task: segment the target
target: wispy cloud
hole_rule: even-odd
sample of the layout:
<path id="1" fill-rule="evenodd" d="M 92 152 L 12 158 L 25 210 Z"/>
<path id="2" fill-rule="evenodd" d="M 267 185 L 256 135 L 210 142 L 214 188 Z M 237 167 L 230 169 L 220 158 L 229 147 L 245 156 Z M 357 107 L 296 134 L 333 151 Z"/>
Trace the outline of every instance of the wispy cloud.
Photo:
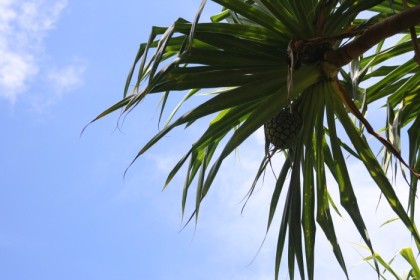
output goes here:
<path id="1" fill-rule="evenodd" d="M 46 35 L 49 31 L 55 28 L 56 23 L 67 4 L 67 0 L 2 0 L 0 3 L 0 97 L 8 100 L 12 102 L 29 87 L 31 80 L 38 75 L 40 71 L 38 58 L 42 52 L 44 47 L 43 42 Z"/>
<path id="2" fill-rule="evenodd" d="M 46 108 L 57 103 L 65 93 L 69 92 L 83 86 L 84 82 L 84 75 L 86 68 L 86 63 L 79 59 L 75 59 L 62 66 L 50 66 L 49 69 L 43 69 L 39 75 L 39 79 L 46 89 L 47 91 L 37 92 L 29 97 L 32 109 L 36 112 L 40 113 L 44 112 Z"/>
<path id="3" fill-rule="evenodd" d="M 47 78 L 54 89 L 59 94 L 72 90 L 83 85 L 83 75 L 86 69 L 86 65 L 82 62 L 76 61 L 73 63 L 65 66 L 61 68 L 54 68 L 47 73 Z"/>

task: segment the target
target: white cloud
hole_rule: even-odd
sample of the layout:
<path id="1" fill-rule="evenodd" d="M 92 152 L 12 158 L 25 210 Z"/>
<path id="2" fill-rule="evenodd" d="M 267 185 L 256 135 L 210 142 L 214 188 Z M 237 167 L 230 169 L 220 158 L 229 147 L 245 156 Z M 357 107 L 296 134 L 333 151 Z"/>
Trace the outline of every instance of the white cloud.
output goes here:
<path id="1" fill-rule="evenodd" d="M 52 67 L 42 72 L 42 80 L 48 90 L 31 95 L 29 99 L 33 110 L 39 113 L 44 112 L 45 108 L 57 103 L 64 94 L 83 86 L 84 82 L 84 75 L 86 68 L 86 64 L 81 60 L 76 59 L 66 65 L 59 67 Z"/>
<path id="2" fill-rule="evenodd" d="M 18 94 L 23 91 L 26 87 L 27 80 L 31 77 L 37 74 L 38 68 L 35 63 L 33 56 L 32 54 L 18 53 L 7 50 L 0 50 L 0 96 L 9 100 L 9 101 L 14 102 Z"/>
<path id="3" fill-rule="evenodd" d="M 37 57 L 42 54 L 43 46 L 43 40 L 48 32 L 53 29 L 62 11 L 67 5 L 67 0 L 2 0 L 0 3 L 0 97 L 14 103 L 19 94 L 23 93 L 28 87 L 31 80 L 39 73 L 39 69 Z"/>
<path id="4" fill-rule="evenodd" d="M 45 35 L 45 32 L 50 30 L 54 28 L 57 21 L 62 11 L 67 5 L 67 1 L 65 0 L 55 1 L 51 3 L 51 1 L 41 0 L 34 0 L 30 1 L 25 1 L 21 4 L 20 9 L 20 15 L 18 19 L 21 28 L 32 33 L 32 37 L 34 34 L 41 35 Z"/>
<path id="5" fill-rule="evenodd" d="M 80 62 L 75 62 L 75 63 L 65 66 L 61 68 L 55 68 L 49 71 L 47 75 L 47 79 L 48 79 L 51 85 L 57 93 L 61 93 L 69 91 L 74 89 L 83 85 L 83 75 L 86 69 L 85 63 Z"/>

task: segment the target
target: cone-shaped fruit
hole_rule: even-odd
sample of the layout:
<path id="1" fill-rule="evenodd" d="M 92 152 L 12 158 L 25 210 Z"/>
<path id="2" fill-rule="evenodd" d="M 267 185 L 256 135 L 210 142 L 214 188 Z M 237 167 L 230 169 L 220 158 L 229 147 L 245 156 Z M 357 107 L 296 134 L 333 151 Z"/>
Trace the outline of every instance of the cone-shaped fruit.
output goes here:
<path id="1" fill-rule="evenodd" d="M 289 107 L 284 107 L 276 117 L 265 123 L 264 128 L 266 140 L 275 146 L 276 149 L 287 149 L 293 147 L 300 132 L 303 125 L 303 121 L 301 115 L 297 112 L 292 110 L 292 113 Z"/>

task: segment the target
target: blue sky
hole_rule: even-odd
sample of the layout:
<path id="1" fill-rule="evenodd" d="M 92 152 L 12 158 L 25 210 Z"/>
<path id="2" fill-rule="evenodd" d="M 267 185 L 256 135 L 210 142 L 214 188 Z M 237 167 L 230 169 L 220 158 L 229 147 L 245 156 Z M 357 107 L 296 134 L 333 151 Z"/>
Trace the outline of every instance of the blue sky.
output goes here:
<path id="1" fill-rule="evenodd" d="M 197 229 L 192 225 L 181 231 L 181 192 L 183 177 L 177 177 L 163 193 L 162 186 L 168 171 L 200 132 L 199 126 L 187 131 L 177 130 L 132 166 L 124 179 L 123 173 L 142 144 L 157 131 L 157 98 L 145 101 L 140 108 L 126 118 L 120 130 L 116 129 L 118 113 L 89 126 L 81 138 L 80 133 L 84 126 L 100 112 L 121 98 L 126 75 L 140 43 L 146 41 L 152 25 L 167 26 L 179 17 L 192 20 L 199 5 L 199 0 L 157 1 L 122 1 L 28 0 L 1 0 L 0 5 L 0 123 L 3 130 L 0 145 L 0 280 L 55 279 L 273 279 L 277 221 L 256 259 L 252 262 L 264 237 L 273 179 L 267 179 L 259 189 L 241 216 L 241 201 L 249 187 L 263 153 L 263 143 L 261 130 L 247 141 L 237 157 L 229 158 L 203 205 Z M 353 174 L 365 174 L 355 179 L 374 242 L 385 256 L 392 256 L 399 247 L 412 245 L 400 240 L 408 234 L 397 225 L 389 225 L 386 233 L 379 225 L 393 216 L 384 203 L 375 211 L 378 193 L 358 163 L 349 162 Z M 368 266 L 358 264 L 365 252 L 353 244 L 361 241 L 344 214 L 344 220 L 337 218 L 337 230 L 347 256 L 350 275 L 358 279 L 370 279 L 376 275 Z M 319 229 L 319 241 L 316 265 L 318 279 L 345 279 Z M 220 8 L 209 5 L 202 16 L 206 18 Z M 403 196 L 407 188 L 401 187 Z"/>

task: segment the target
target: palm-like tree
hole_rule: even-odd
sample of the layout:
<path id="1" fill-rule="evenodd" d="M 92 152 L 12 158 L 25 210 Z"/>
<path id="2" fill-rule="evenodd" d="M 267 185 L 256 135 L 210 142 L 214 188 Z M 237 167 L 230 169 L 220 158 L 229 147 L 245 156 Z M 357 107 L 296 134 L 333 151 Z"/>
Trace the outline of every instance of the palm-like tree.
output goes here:
<path id="1" fill-rule="evenodd" d="M 211 18 L 211 22 L 200 22 L 199 17 L 207 1 L 202 2 L 194 22 L 179 18 L 171 27 L 153 27 L 148 42 L 141 45 L 126 83 L 123 99 L 99 115 L 94 121 L 122 108 L 123 113 L 131 112 L 149 94 L 162 93 L 162 112 L 172 91 L 187 91 L 181 103 L 173 111 L 165 125 L 140 151 L 135 160 L 177 126 L 189 126 L 199 119 L 216 113 L 207 129 L 175 166 L 168 176 L 165 187 L 183 165 L 189 161 L 182 199 L 183 212 L 192 183 L 196 182 L 195 210 L 190 219 L 197 216 L 200 206 L 223 162 L 241 143 L 262 126 L 266 125 L 266 151 L 249 194 L 270 163 L 270 157 L 281 153 L 285 158 L 283 166 L 278 170 L 268 218 L 268 229 L 277 208 L 282 207 L 282 219 L 279 231 L 275 271 L 277 278 L 284 250 L 287 245 L 289 273 L 293 280 L 296 263 L 301 278 L 314 279 L 314 254 L 316 222 L 330 242 L 337 260 L 347 277 L 347 270 L 335 232 L 330 210 L 332 203 L 326 181 L 326 172 L 331 172 L 339 187 L 341 204 L 348 213 L 364 241 L 374 255 L 373 248 L 361 214 L 346 165 L 345 154 L 349 154 L 362 162 L 393 210 L 411 233 L 419 249 L 420 236 L 414 223 L 415 198 L 420 167 L 420 117 L 420 65 L 420 53 L 416 33 L 420 32 L 420 6 L 416 0 L 284 0 L 280 1 L 258 0 L 212 0 L 222 6 L 221 12 Z M 406 177 L 410 190 L 410 197 L 405 210 L 387 176 L 392 156 L 409 170 Z M 374 131 L 365 116 L 369 104 L 379 100 L 387 106 L 387 118 L 382 135 Z M 182 110 L 182 104 L 209 88 L 210 99 L 175 118 Z M 383 145 L 383 160 L 377 159 L 366 139 L 367 133 L 376 137 Z M 400 129 L 408 127 L 408 161 L 401 157 Z M 383 48 L 384 40 L 396 34 L 402 35 L 391 47 Z M 351 141 L 346 143 L 336 131 L 338 123 Z M 276 145 L 274 137 L 285 137 L 286 146 Z M 284 206 L 278 203 L 281 192 L 288 192 Z M 284 122 L 298 133 L 288 134 L 284 127 Z M 285 118 L 278 120 L 279 112 L 285 113 Z M 415 54 L 415 58 L 400 55 L 407 53 Z M 397 63 L 391 59 L 397 56 L 401 57 Z M 376 46 L 367 56 L 365 51 Z M 293 114 L 298 117 L 299 121 L 289 117 Z M 131 82 L 135 82 L 134 90 L 130 89 Z"/>

